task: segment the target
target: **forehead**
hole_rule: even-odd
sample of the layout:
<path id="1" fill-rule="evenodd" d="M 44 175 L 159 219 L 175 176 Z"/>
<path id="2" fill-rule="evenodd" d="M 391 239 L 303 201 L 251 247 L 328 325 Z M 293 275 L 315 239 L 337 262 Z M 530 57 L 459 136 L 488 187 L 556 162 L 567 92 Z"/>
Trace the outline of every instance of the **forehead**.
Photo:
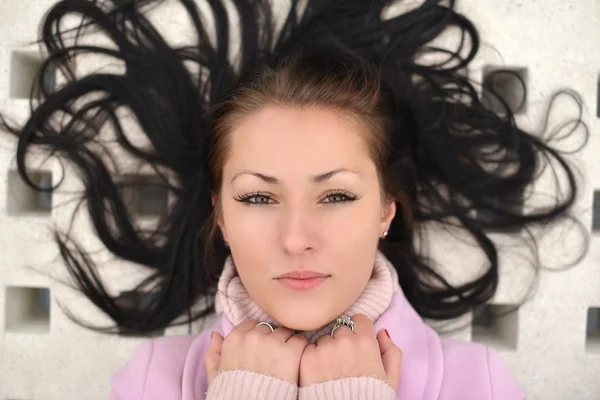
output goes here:
<path id="1" fill-rule="evenodd" d="M 304 168 L 311 173 L 316 169 L 336 168 L 344 166 L 363 167 L 370 162 L 365 140 L 366 131 L 363 125 L 353 118 L 331 109 L 317 108 L 300 109 L 274 106 L 269 106 L 253 114 L 243 117 L 233 128 L 230 146 L 230 152 L 226 166 L 244 168 L 255 167 L 267 170 L 279 170 L 294 166 L 296 170 Z"/>

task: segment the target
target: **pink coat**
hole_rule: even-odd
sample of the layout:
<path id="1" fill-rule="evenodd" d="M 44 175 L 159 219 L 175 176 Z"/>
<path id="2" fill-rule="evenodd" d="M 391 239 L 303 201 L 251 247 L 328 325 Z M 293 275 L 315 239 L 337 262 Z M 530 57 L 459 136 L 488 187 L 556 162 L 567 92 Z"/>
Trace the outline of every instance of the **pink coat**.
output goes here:
<path id="1" fill-rule="evenodd" d="M 387 329 L 393 341 L 403 352 L 402 370 L 396 399 L 403 400 L 521 400 L 526 398 L 524 392 L 495 351 L 479 344 L 443 338 L 422 321 L 403 295 L 401 290 L 394 294 L 390 306 L 375 323 L 376 332 Z M 220 332 L 225 338 L 234 327 L 225 316 L 220 315 L 212 327 L 199 335 L 164 337 L 148 341 L 141 345 L 130 362 L 120 371 L 111 378 L 111 400 L 203 400 L 207 391 L 207 378 L 203 358 L 213 331 Z M 355 399 L 377 398 L 358 395 Z M 244 399 L 256 399 L 245 392 Z M 339 396 L 333 397 L 347 400 L 347 396 Z M 228 400 L 220 396 L 218 400 Z"/>

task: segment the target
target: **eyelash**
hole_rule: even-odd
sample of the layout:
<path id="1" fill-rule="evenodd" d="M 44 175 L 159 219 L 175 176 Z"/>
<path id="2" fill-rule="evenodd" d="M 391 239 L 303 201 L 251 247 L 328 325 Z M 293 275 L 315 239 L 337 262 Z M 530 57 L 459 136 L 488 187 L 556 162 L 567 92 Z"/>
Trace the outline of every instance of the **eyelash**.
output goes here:
<path id="1" fill-rule="evenodd" d="M 261 192 L 250 192 L 248 193 L 242 193 L 237 195 L 234 199 L 239 202 L 247 204 L 249 206 L 265 206 L 273 203 L 258 203 L 250 200 L 259 197 L 270 199 L 272 198 L 269 195 Z M 333 196 L 342 196 L 344 199 L 336 201 L 331 201 L 324 204 L 332 204 L 337 205 L 341 204 L 356 201 L 360 197 L 346 190 L 338 190 L 327 193 L 325 199 L 329 198 Z"/>

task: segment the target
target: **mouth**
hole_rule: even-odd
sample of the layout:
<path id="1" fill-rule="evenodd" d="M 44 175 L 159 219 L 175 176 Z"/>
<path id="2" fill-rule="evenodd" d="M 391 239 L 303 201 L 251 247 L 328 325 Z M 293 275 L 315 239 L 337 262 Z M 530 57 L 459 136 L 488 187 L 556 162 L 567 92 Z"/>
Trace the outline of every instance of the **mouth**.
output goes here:
<path id="1" fill-rule="evenodd" d="M 292 279 L 305 279 L 320 278 L 329 276 L 329 275 L 322 273 L 310 270 L 296 270 L 281 275 L 276 278 L 279 279 L 283 279 L 287 278 Z"/>
<path id="2" fill-rule="evenodd" d="M 315 288 L 322 284 L 329 276 L 319 276 L 321 277 L 316 277 L 304 279 L 290 278 L 278 278 L 277 280 L 285 286 L 294 290 L 307 290 Z"/>

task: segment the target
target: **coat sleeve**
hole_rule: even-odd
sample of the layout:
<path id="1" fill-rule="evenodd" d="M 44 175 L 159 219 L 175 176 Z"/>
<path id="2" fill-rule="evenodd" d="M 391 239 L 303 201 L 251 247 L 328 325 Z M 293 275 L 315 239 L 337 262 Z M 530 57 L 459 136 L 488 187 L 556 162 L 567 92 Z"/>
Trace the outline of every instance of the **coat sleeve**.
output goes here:
<path id="1" fill-rule="evenodd" d="M 109 400 L 142 400 L 149 368 L 154 350 L 154 340 L 149 340 L 140 345 L 132 358 L 121 370 L 111 377 L 111 388 Z"/>
<path id="2" fill-rule="evenodd" d="M 496 351 L 488 347 L 486 349 L 487 355 L 487 359 L 490 382 L 491 396 L 492 400 L 525 400 L 527 396 L 515 378 L 510 372 Z"/>

